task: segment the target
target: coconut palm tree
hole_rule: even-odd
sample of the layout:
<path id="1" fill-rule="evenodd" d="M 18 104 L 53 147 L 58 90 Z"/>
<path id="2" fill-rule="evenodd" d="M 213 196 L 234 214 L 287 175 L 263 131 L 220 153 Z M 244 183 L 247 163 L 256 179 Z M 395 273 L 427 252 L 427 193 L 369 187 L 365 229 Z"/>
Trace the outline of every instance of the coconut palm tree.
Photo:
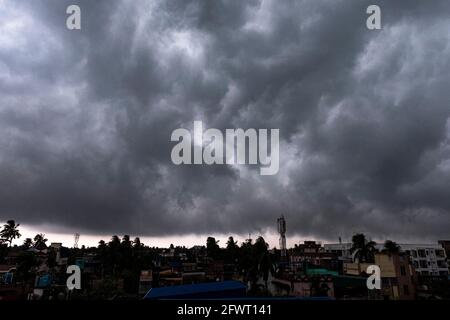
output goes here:
<path id="1" fill-rule="evenodd" d="M 376 244 L 374 241 L 370 241 L 366 239 L 365 235 L 360 233 L 361 234 L 355 234 L 352 238 L 352 246 L 350 250 L 354 256 L 358 261 L 367 263 L 374 262 L 374 254 L 376 251 L 376 247 L 375 249 Z"/>
<path id="2" fill-rule="evenodd" d="M 9 242 L 9 246 L 11 247 L 12 245 L 12 241 L 16 238 L 20 238 L 21 236 L 20 232 L 19 232 L 18 228 L 21 224 L 16 224 L 14 220 L 8 220 L 6 224 L 4 225 L 2 230 L 0 232 L 0 238 L 1 238 L 7 242 Z"/>
<path id="3" fill-rule="evenodd" d="M 35 236 L 33 240 L 34 240 L 34 248 L 38 249 L 39 250 L 43 250 L 47 248 L 46 242 L 49 240 L 45 238 L 45 234 L 41 233 Z"/>

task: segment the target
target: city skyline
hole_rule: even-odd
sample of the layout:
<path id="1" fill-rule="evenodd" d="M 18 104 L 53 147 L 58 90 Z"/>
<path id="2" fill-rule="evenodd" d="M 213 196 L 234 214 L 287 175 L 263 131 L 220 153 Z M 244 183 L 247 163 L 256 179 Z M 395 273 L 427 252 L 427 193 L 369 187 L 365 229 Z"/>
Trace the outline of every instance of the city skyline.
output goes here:
<path id="1" fill-rule="evenodd" d="M 212 234 L 190 235 L 178 235 L 162 237 L 152 237 L 129 234 L 131 239 L 139 237 L 142 243 L 148 246 L 153 247 L 167 248 L 172 244 L 175 246 L 184 246 L 188 248 L 197 245 L 204 246 L 206 242 L 207 237 L 213 237 L 217 240 L 220 247 L 225 247 L 227 241 L 230 236 L 240 244 L 245 241 L 250 237 L 254 241 L 261 235 L 269 245 L 269 248 L 275 248 L 279 249 L 279 234 L 275 232 L 255 232 L 248 234 Z M 60 243 L 67 247 L 72 247 L 74 243 L 74 238 L 75 234 L 64 234 L 52 232 L 45 232 L 45 228 L 41 229 L 38 227 L 29 227 L 20 225 L 21 238 L 13 240 L 12 244 L 20 246 L 26 238 L 32 238 L 37 234 L 44 233 L 49 243 L 55 242 Z M 343 243 L 351 243 L 351 237 L 325 238 L 316 238 L 309 236 L 301 236 L 294 234 L 290 236 L 288 232 L 286 239 L 288 249 L 306 241 L 315 241 L 319 243 L 339 243 L 339 239 Z M 374 240 L 377 244 L 382 246 L 386 240 L 391 240 L 397 243 L 404 244 L 428 244 L 437 243 L 437 241 L 447 239 L 430 237 L 423 241 L 419 242 L 414 240 L 414 238 L 406 238 L 402 239 L 378 237 L 370 234 L 366 234 L 370 240 Z M 114 234 L 122 238 L 125 234 L 117 233 L 109 235 L 97 235 L 81 234 L 78 244 L 80 248 L 83 244 L 87 247 L 96 247 L 101 239 L 107 243 Z M 353 235 L 357 233 L 365 233 L 362 231 L 355 231 Z"/>

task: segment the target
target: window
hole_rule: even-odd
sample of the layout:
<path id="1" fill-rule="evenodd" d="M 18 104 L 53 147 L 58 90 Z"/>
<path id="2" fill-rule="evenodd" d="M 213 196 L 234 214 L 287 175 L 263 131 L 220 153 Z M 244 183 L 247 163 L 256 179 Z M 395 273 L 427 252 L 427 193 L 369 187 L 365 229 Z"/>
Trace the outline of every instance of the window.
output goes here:
<path id="1" fill-rule="evenodd" d="M 403 285 L 404 296 L 405 295 L 409 295 L 409 286 L 407 285 Z"/>
<path id="2" fill-rule="evenodd" d="M 439 257 L 445 257 L 444 250 L 436 250 L 436 256 Z"/>
<path id="3" fill-rule="evenodd" d="M 415 250 L 413 250 L 411 251 L 412 257 L 416 258 L 417 256 L 417 251 Z"/>
<path id="4" fill-rule="evenodd" d="M 400 272 L 402 276 L 406 276 L 406 270 L 405 266 L 401 266 L 400 268 Z"/>
<path id="5" fill-rule="evenodd" d="M 426 257 L 425 250 L 421 249 L 423 250 L 418 250 L 418 256 L 422 258 L 425 258 Z"/>
<path id="6" fill-rule="evenodd" d="M 428 265 L 426 260 L 420 260 L 419 263 L 420 268 L 428 268 Z"/>

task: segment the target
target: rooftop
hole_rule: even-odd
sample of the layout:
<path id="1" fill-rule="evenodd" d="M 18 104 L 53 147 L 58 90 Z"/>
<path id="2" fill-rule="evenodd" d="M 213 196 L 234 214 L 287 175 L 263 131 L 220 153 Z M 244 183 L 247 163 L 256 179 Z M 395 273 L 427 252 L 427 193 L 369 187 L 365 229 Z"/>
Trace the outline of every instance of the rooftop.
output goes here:
<path id="1" fill-rule="evenodd" d="M 226 281 L 222 282 L 215 282 L 195 284 L 163 287 L 150 289 L 143 299 L 171 299 L 194 298 L 204 299 L 205 298 L 222 298 L 241 297 L 245 295 L 246 285 L 238 281 Z"/>

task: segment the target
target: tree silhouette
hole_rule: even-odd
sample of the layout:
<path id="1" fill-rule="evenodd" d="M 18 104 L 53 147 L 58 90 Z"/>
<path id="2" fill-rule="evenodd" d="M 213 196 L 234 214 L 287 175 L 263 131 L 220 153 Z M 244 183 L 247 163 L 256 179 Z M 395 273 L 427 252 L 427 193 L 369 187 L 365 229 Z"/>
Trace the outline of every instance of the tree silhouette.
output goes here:
<path id="1" fill-rule="evenodd" d="M 260 276 L 262 276 L 265 286 L 266 291 L 268 288 L 268 281 L 269 273 L 273 274 L 274 272 L 272 263 L 269 252 L 267 251 L 262 254 L 258 268 Z"/>
<path id="2" fill-rule="evenodd" d="M 122 246 L 127 248 L 131 247 L 132 242 L 131 244 L 130 236 L 128 235 L 124 235 L 122 239 Z"/>
<path id="3" fill-rule="evenodd" d="M 240 247 L 238 252 L 238 261 L 239 267 L 243 274 L 245 282 L 250 282 L 250 288 L 249 292 L 252 294 L 261 294 L 260 288 L 257 284 L 258 280 L 262 278 L 264 282 L 266 291 L 267 289 L 267 282 L 270 273 L 273 273 L 272 261 L 268 250 L 268 246 L 263 237 L 259 236 L 256 240 L 254 244 L 253 244 L 251 239 L 247 239 Z"/>
<path id="4" fill-rule="evenodd" d="M 229 250 L 233 250 L 237 248 L 237 243 L 231 235 L 228 239 L 227 243 L 227 247 L 225 247 Z"/>
<path id="5" fill-rule="evenodd" d="M 361 233 L 359 234 L 355 234 L 352 238 L 352 246 L 350 250 L 358 259 L 358 261 L 363 262 L 368 262 L 366 263 L 374 262 L 374 253 L 376 252 L 376 248 L 375 247 L 376 243 L 373 241 L 368 241 L 365 236 L 365 235 Z"/>
<path id="6" fill-rule="evenodd" d="M 109 247 L 114 249 L 118 248 L 120 244 L 120 240 L 118 236 L 117 235 L 113 235 L 108 245 L 109 245 Z"/>
<path id="7" fill-rule="evenodd" d="M 33 240 L 34 240 L 34 247 L 39 250 L 43 250 L 46 248 L 47 248 L 46 242 L 49 240 L 45 238 L 45 234 L 41 233 L 35 236 Z"/>
<path id="8" fill-rule="evenodd" d="M 9 246 L 11 247 L 12 245 L 12 241 L 17 238 L 20 238 L 21 236 L 20 232 L 19 232 L 18 228 L 21 224 L 16 224 L 14 220 L 8 220 L 1 231 L 0 232 L 0 236 L 4 241 L 9 242 Z"/>
<path id="9" fill-rule="evenodd" d="M 400 246 L 395 242 L 391 240 L 386 240 L 384 244 L 384 248 L 383 251 L 390 254 L 395 254 L 400 252 Z"/>
<path id="10" fill-rule="evenodd" d="M 139 237 L 136 237 L 133 242 L 133 246 L 135 249 L 139 249 L 143 247 L 143 246 L 141 242 Z"/>
<path id="11" fill-rule="evenodd" d="M 218 244 L 218 241 L 213 237 L 208 237 L 207 240 L 206 246 L 208 258 L 209 257 L 213 259 L 218 259 L 220 255 L 220 248 Z"/>
<path id="12" fill-rule="evenodd" d="M 31 238 L 26 238 L 23 243 L 22 246 L 25 250 L 31 248 L 33 246 L 33 242 Z"/>
<path id="13" fill-rule="evenodd" d="M 237 257 L 239 249 L 237 242 L 235 242 L 233 237 L 230 236 L 228 239 L 226 248 L 225 253 L 226 260 L 229 262 L 236 262 Z"/>
<path id="14" fill-rule="evenodd" d="M 262 236 L 259 236 L 255 242 L 254 247 L 255 253 L 257 257 L 259 257 L 266 253 L 268 249 L 268 244 L 267 244 Z"/>

